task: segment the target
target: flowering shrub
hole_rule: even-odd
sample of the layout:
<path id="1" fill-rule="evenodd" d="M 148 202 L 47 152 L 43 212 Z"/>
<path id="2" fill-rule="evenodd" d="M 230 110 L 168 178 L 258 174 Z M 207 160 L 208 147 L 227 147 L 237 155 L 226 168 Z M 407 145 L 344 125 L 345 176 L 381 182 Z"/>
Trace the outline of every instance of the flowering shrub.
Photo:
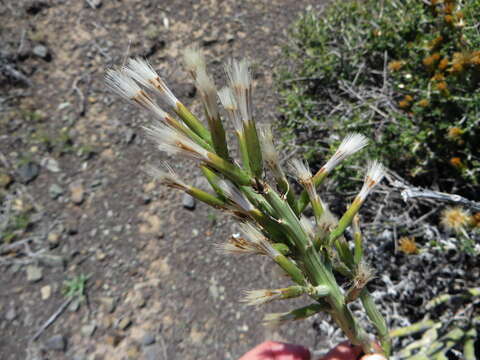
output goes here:
<path id="1" fill-rule="evenodd" d="M 299 137 L 299 143 L 305 144 L 308 156 L 315 158 L 319 139 L 333 128 L 339 134 L 360 130 L 376 140 L 380 145 L 369 150 L 371 155 L 380 156 L 391 167 L 419 185 L 439 184 L 442 190 L 478 185 L 480 166 L 479 128 L 480 106 L 480 35 L 478 28 L 480 5 L 479 1 L 445 1 L 398 0 L 384 1 L 369 0 L 365 1 L 334 1 L 321 16 L 308 11 L 296 24 L 291 32 L 293 39 L 286 52 L 294 67 L 280 75 L 280 88 L 284 101 L 284 133 L 287 139 L 292 129 Z M 332 138 L 325 146 L 330 147 L 339 140 Z"/>

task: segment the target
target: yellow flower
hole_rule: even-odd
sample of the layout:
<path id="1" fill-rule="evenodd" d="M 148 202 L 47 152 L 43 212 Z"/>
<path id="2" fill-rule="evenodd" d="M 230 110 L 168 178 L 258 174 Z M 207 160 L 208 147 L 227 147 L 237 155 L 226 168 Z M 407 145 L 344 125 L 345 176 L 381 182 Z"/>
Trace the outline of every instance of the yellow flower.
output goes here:
<path id="1" fill-rule="evenodd" d="M 444 57 L 440 62 L 438 66 L 439 70 L 443 71 L 444 70 L 448 67 L 449 61 L 448 57 Z"/>
<path id="2" fill-rule="evenodd" d="M 393 72 L 398 71 L 403 67 L 404 63 L 404 62 L 396 60 L 395 61 L 391 61 L 388 65 L 388 69 Z"/>
<path id="3" fill-rule="evenodd" d="M 441 223 L 443 227 L 447 230 L 451 231 L 455 231 L 457 232 L 465 228 L 470 222 L 470 217 L 469 213 L 460 207 L 449 207 L 444 210 L 441 215 Z"/>
<path id="4" fill-rule="evenodd" d="M 448 138 L 455 140 L 456 140 L 462 135 L 464 131 L 461 128 L 457 127 L 452 127 L 448 129 Z"/>
<path id="5" fill-rule="evenodd" d="M 419 250 L 419 249 L 416 243 L 415 238 L 411 237 L 403 237 L 399 239 L 399 242 L 400 250 L 406 254 L 418 254 Z"/>
<path id="6" fill-rule="evenodd" d="M 457 157 L 452 157 L 450 160 L 450 164 L 455 167 L 458 168 L 462 168 L 464 167 L 464 163 L 463 165 L 461 158 Z"/>
<path id="7" fill-rule="evenodd" d="M 428 99 L 424 99 L 420 100 L 418 103 L 417 102 L 418 106 L 425 108 L 429 106 L 430 104 L 430 103 Z"/>

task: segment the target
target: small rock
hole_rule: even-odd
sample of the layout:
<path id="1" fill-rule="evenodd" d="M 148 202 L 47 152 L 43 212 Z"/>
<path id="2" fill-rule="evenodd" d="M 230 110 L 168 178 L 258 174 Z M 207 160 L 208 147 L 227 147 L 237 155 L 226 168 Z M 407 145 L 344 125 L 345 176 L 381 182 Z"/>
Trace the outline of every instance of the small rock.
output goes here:
<path id="1" fill-rule="evenodd" d="M 126 144 L 131 144 L 135 138 L 136 136 L 135 132 L 132 129 L 128 128 L 125 133 L 125 140 Z"/>
<path id="2" fill-rule="evenodd" d="M 43 277 L 42 270 L 43 269 L 39 267 L 34 265 L 28 265 L 26 269 L 27 279 L 30 282 L 36 282 L 40 281 Z"/>
<path id="3" fill-rule="evenodd" d="M 109 313 L 113 313 L 115 309 L 116 305 L 115 299 L 111 297 L 104 297 L 100 299 L 104 307 L 105 311 L 106 311 Z"/>
<path id="4" fill-rule="evenodd" d="M 50 267 L 61 267 L 65 266 L 65 258 L 61 256 L 45 253 L 47 254 L 40 254 L 38 258 L 39 262 L 43 265 Z"/>
<path id="5" fill-rule="evenodd" d="M 136 360 L 139 358 L 140 352 L 138 346 L 134 345 L 128 347 L 126 352 L 127 354 L 127 358 L 130 360 Z"/>
<path id="6" fill-rule="evenodd" d="M 80 307 L 80 300 L 77 298 L 72 301 L 68 307 L 68 310 L 71 312 L 77 312 Z"/>
<path id="7" fill-rule="evenodd" d="M 182 198 L 182 203 L 183 207 L 189 210 L 194 210 L 196 206 L 196 202 L 195 198 L 194 198 L 188 194 L 185 193 Z"/>
<path id="8" fill-rule="evenodd" d="M 41 296 L 42 300 L 46 300 L 50 298 L 52 291 L 52 287 L 50 285 L 46 285 L 41 288 Z"/>
<path id="9" fill-rule="evenodd" d="M 32 161 L 28 161 L 20 166 L 17 170 L 17 172 L 21 181 L 26 184 L 34 180 L 39 174 L 40 170 L 40 166 L 34 162 Z"/>
<path id="10" fill-rule="evenodd" d="M 42 159 L 41 164 L 43 167 L 52 172 L 57 173 L 61 171 L 60 167 L 59 166 L 58 161 L 53 158 L 49 157 L 45 157 L 47 158 Z"/>
<path id="11" fill-rule="evenodd" d="M 79 205 L 84 201 L 85 190 L 83 184 L 82 180 L 79 180 L 72 182 L 69 187 L 70 191 L 70 196 L 71 200 L 74 204 Z"/>
<path id="12" fill-rule="evenodd" d="M 45 59 L 49 56 L 48 55 L 49 52 L 47 47 L 43 45 L 36 45 L 33 49 L 33 54 L 43 59 Z"/>
<path id="13" fill-rule="evenodd" d="M 61 187 L 57 184 L 53 183 L 55 184 L 51 184 L 49 188 L 49 194 L 51 198 L 55 200 L 56 199 L 62 195 L 63 195 L 64 191 L 62 187 Z"/>
<path id="14" fill-rule="evenodd" d="M 204 36 L 202 40 L 202 45 L 205 46 L 209 46 L 214 44 L 218 42 L 218 32 L 213 32 L 212 34 Z"/>
<path id="15" fill-rule="evenodd" d="M 101 261 L 105 260 L 105 259 L 107 255 L 103 252 L 99 250 L 96 253 L 96 259 L 99 261 Z"/>
<path id="16" fill-rule="evenodd" d="M 91 337 L 94 333 L 96 329 L 96 325 L 94 324 L 90 324 L 82 326 L 81 331 L 82 334 L 86 337 Z"/>
<path id="17" fill-rule="evenodd" d="M 107 344 L 112 346 L 115 347 L 124 339 L 124 336 L 114 333 L 116 334 L 113 334 L 106 336 L 105 340 Z"/>
<path id="18" fill-rule="evenodd" d="M 144 348 L 144 350 L 145 360 L 154 360 L 163 359 L 164 354 L 163 349 L 160 345 L 151 345 L 153 346 L 148 346 Z"/>
<path id="19" fill-rule="evenodd" d="M 52 232 L 48 234 L 47 239 L 50 248 L 55 248 L 59 245 L 60 241 L 60 234 L 56 232 Z"/>
<path id="20" fill-rule="evenodd" d="M 150 333 L 146 333 L 141 340 L 141 342 L 143 346 L 147 346 L 152 344 L 155 343 L 156 339 L 155 340 L 155 335 L 154 335 Z"/>
<path id="21" fill-rule="evenodd" d="M 0 188 L 8 188 L 8 187 L 13 181 L 12 177 L 9 175 L 5 173 L 0 173 Z"/>
<path id="22" fill-rule="evenodd" d="M 45 348 L 49 350 L 64 351 L 66 350 L 67 344 L 66 338 L 62 335 L 54 335 L 45 342 Z"/>
<path id="23" fill-rule="evenodd" d="M 11 321 L 15 319 L 17 315 L 16 311 L 14 306 L 13 306 L 6 312 L 5 317 L 5 318 L 7 321 Z"/>
<path id="24" fill-rule="evenodd" d="M 128 317 L 124 317 L 118 324 L 118 328 L 121 330 L 125 330 L 130 326 L 132 322 L 130 318 Z"/>
<path id="25" fill-rule="evenodd" d="M 102 5 L 102 0 L 89 0 L 87 1 L 90 6 L 95 9 L 101 7 Z"/>

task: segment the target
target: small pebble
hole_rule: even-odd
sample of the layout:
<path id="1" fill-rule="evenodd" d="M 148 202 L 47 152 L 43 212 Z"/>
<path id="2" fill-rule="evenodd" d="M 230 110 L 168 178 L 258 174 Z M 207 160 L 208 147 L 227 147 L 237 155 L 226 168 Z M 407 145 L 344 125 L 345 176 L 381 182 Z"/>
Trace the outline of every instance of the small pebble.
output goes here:
<path id="1" fill-rule="evenodd" d="M 65 351 L 67 346 L 67 342 L 65 337 L 62 335 L 55 335 L 45 341 L 45 346 L 48 350 Z"/>
<path id="2" fill-rule="evenodd" d="M 43 276 L 42 272 L 42 268 L 39 267 L 34 265 L 28 265 L 26 268 L 27 280 L 30 282 L 37 282 L 41 280 L 42 280 Z"/>
<path id="3" fill-rule="evenodd" d="M 185 193 L 182 198 L 182 203 L 183 207 L 189 210 L 194 210 L 196 206 L 196 202 L 195 198 L 194 198 L 188 194 Z"/>

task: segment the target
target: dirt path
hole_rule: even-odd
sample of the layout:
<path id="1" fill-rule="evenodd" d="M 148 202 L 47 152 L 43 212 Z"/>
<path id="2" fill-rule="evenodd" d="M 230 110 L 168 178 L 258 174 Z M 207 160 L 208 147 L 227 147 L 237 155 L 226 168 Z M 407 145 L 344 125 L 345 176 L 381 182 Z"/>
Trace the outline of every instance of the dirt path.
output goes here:
<path id="1" fill-rule="evenodd" d="M 16 248 L 2 256 L 0 282 L 0 359 L 13 359 L 234 359 L 265 338 L 286 340 L 314 347 L 319 345 L 309 322 L 278 330 L 267 330 L 259 323 L 266 311 L 288 311 L 291 304 L 280 304 L 252 310 L 237 301 L 243 290 L 281 285 L 270 267 L 257 259 L 233 258 L 217 253 L 213 244 L 224 241 L 235 229 L 231 220 L 198 203 L 194 211 L 183 208 L 181 194 L 159 187 L 140 171 L 143 166 L 164 159 L 144 138 L 139 127 L 148 120 L 145 116 L 106 91 L 103 82 L 104 68 L 121 63 L 127 51 L 131 56 L 146 56 L 155 67 L 165 69 L 172 89 L 198 112 L 200 108 L 188 77 L 177 67 L 180 51 L 186 46 L 198 41 L 206 53 L 217 79 L 222 79 L 221 63 L 230 57 L 246 56 L 255 60 L 257 115 L 268 121 L 274 121 L 276 104 L 272 87 L 272 71 L 276 67 L 287 27 L 307 5 L 320 2 L 311 0 L 183 1 L 108 0 L 72 1 L 28 1 L 12 4 L 0 9 L 2 37 L 6 44 L 0 57 L 3 62 L 11 61 L 33 84 L 29 87 L 10 81 L 0 81 L 2 120 L 0 124 L 2 165 L 0 175 L 13 182 L 2 186 L 3 209 L 10 207 L 10 223 L 27 213 L 28 225 L 15 228 L 16 241 L 34 238 L 30 248 L 37 256 L 23 256 L 28 249 Z M 62 294 L 63 281 L 82 274 L 89 275 L 85 300 L 79 306 L 71 305 L 34 343 L 30 339 L 44 321 L 60 307 L 65 298 Z M 186 180 L 199 182 L 189 164 L 175 160 L 171 163 Z M 101 3 L 95 10 L 88 4 Z"/>

